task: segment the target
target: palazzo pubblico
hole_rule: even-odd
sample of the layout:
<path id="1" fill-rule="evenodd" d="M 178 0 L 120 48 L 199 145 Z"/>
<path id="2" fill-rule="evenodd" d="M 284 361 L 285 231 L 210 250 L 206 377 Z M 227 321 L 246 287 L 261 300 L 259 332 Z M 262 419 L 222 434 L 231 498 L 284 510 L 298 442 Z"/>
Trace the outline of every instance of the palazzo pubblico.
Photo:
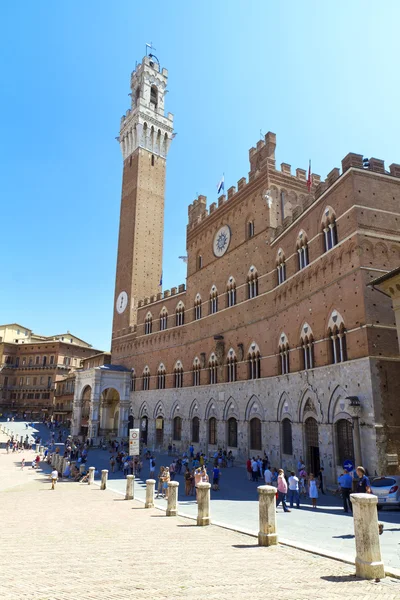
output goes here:
<path id="1" fill-rule="evenodd" d="M 96 441 L 101 436 L 127 437 L 128 427 L 139 427 L 143 443 L 157 450 L 173 442 L 179 450 L 191 444 L 208 455 L 220 447 L 232 451 L 238 462 L 266 451 L 273 466 L 291 468 L 302 457 L 313 472 L 323 465 L 328 483 L 335 481 L 345 459 L 364 465 L 370 474 L 396 471 L 400 441 L 400 360 L 395 321 L 390 298 L 376 290 L 372 282 L 400 265 L 400 165 L 392 164 L 387 171 L 383 161 L 350 152 L 323 182 L 320 177 L 286 164 L 275 165 L 276 135 L 270 132 L 249 151 L 250 172 L 207 208 L 206 198 L 200 195 L 188 208 L 186 284 L 161 292 L 166 157 L 173 138 L 173 115 L 163 110 L 168 73 L 152 56 L 146 56 L 131 75 L 131 107 L 121 120 L 119 141 L 124 162 L 113 325 L 111 365 L 85 361 L 84 369 L 77 372 L 73 410 L 73 434 L 85 434 Z"/>

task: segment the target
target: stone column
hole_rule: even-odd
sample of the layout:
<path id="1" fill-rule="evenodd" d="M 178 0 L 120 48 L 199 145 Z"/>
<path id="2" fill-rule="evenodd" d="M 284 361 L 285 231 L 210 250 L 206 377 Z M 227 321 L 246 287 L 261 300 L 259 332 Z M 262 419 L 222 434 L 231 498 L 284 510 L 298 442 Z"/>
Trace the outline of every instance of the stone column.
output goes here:
<path id="1" fill-rule="evenodd" d="M 101 484 L 100 489 L 102 490 L 106 490 L 107 486 L 108 472 L 108 470 L 102 470 L 101 473 Z"/>
<path id="2" fill-rule="evenodd" d="M 153 479 L 150 479 L 146 480 L 146 497 L 145 508 L 153 508 L 154 506 L 154 493 L 155 485 L 156 481 Z"/>
<path id="3" fill-rule="evenodd" d="M 89 485 L 94 483 L 94 477 L 95 467 L 89 467 L 89 472 L 88 483 Z"/>
<path id="4" fill-rule="evenodd" d="M 126 490 L 125 500 L 130 500 L 134 499 L 134 475 L 127 475 Z"/>
<path id="5" fill-rule="evenodd" d="M 370 494 L 359 493 L 350 495 L 353 512 L 356 549 L 356 557 L 355 561 L 357 577 L 368 579 L 380 579 L 385 577 L 385 571 L 381 556 L 377 512 L 377 496 Z"/>
<path id="6" fill-rule="evenodd" d="M 166 516 L 177 516 L 177 510 L 178 490 L 179 482 L 175 481 L 169 481 L 168 484 L 168 494 L 167 505 Z"/>
<path id="7" fill-rule="evenodd" d="M 38 453 L 39 453 L 40 449 L 40 447 L 39 443 L 36 443 L 35 446 L 35 452 Z"/>
<path id="8" fill-rule="evenodd" d="M 44 453 L 44 448 L 41 444 L 39 447 L 39 453 L 42 457 Z"/>
<path id="9" fill-rule="evenodd" d="M 278 537 L 276 527 L 276 488 L 268 485 L 264 485 L 262 486 L 258 486 L 259 502 L 259 523 L 258 544 L 261 546 L 267 546 L 276 545 L 278 542 Z"/>
<path id="10" fill-rule="evenodd" d="M 197 497 L 198 508 L 197 523 L 198 526 L 205 526 L 210 524 L 210 492 L 211 484 L 206 482 L 201 482 L 196 485 Z"/>
<path id="11" fill-rule="evenodd" d="M 80 432 L 81 427 L 82 413 L 82 401 L 74 398 L 72 409 L 72 417 L 71 436 L 78 436 Z"/>

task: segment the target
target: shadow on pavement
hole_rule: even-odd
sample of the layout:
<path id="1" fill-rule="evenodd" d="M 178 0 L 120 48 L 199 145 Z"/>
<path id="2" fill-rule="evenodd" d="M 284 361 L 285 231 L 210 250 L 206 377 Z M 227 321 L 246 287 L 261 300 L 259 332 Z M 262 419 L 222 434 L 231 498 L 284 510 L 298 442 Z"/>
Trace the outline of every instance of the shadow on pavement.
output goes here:
<path id="1" fill-rule="evenodd" d="M 355 582 L 355 583 L 360 580 L 358 579 L 357 579 L 355 574 L 349 574 L 351 575 L 335 576 L 321 576 L 321 579 L 326 581 L 338 583 L 351 582 Z"/>

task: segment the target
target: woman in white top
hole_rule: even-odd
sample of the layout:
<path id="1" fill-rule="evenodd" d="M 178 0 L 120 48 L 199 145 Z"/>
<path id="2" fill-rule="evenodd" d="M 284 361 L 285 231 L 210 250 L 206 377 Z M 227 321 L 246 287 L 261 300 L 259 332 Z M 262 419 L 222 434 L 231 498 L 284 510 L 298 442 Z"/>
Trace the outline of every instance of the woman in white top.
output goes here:
<path id="1" fill-rule="evenodd" d="M 317 508 L 317 504 L 318 492 L 317 483 L 312 473 L 310 473 L 309 478 L 309 496 L 312 501 L 312 506 L 313 508 Z"/>

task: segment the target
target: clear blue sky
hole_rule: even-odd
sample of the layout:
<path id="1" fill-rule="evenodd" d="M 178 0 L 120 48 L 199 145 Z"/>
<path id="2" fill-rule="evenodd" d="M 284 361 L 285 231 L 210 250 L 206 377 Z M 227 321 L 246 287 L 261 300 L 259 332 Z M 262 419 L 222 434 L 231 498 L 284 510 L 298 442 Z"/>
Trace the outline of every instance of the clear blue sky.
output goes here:
<path id="1" fill-rule="evenodd" d="M 216 199 L 216 184 L 224 170 L 227 188 L 248 173 L 248 149 L 258 141 L 260 129 L 277 133 L 277 161 L 306 169 L 311 157 L 313 171 L 324 177 L 350 151 L 400 163 L 399 72 L 400 40 L 400 3 L 396 0 L 374 3 L 356 0 L 331 2 L 309 1 L 227 0 L 194 2 L 153 0 L 150 4 L 131 0 L 111 2 L 105 0 L 18 2 L 3 0 L 0 10 L 1 92 L 0 98 L 1 260 L 0 322 L 18 322 L 46 335 L 68 330 L 103 350 L 110 347 L 122 166 L 120 150 L 114 138 L 118 135 L 120 118 L 129 106 L 130 73 L 145 53 L 145 43 L 152 41 L 161 64 L 170 70 L 166 108 L 175 115 L 176 136 L 168 156 L 164 253 L 164 289 L 185 281 L 186 267 L 177 257 L 184 254 L 188 204 L 201 192 L 211 202 Z"/>

